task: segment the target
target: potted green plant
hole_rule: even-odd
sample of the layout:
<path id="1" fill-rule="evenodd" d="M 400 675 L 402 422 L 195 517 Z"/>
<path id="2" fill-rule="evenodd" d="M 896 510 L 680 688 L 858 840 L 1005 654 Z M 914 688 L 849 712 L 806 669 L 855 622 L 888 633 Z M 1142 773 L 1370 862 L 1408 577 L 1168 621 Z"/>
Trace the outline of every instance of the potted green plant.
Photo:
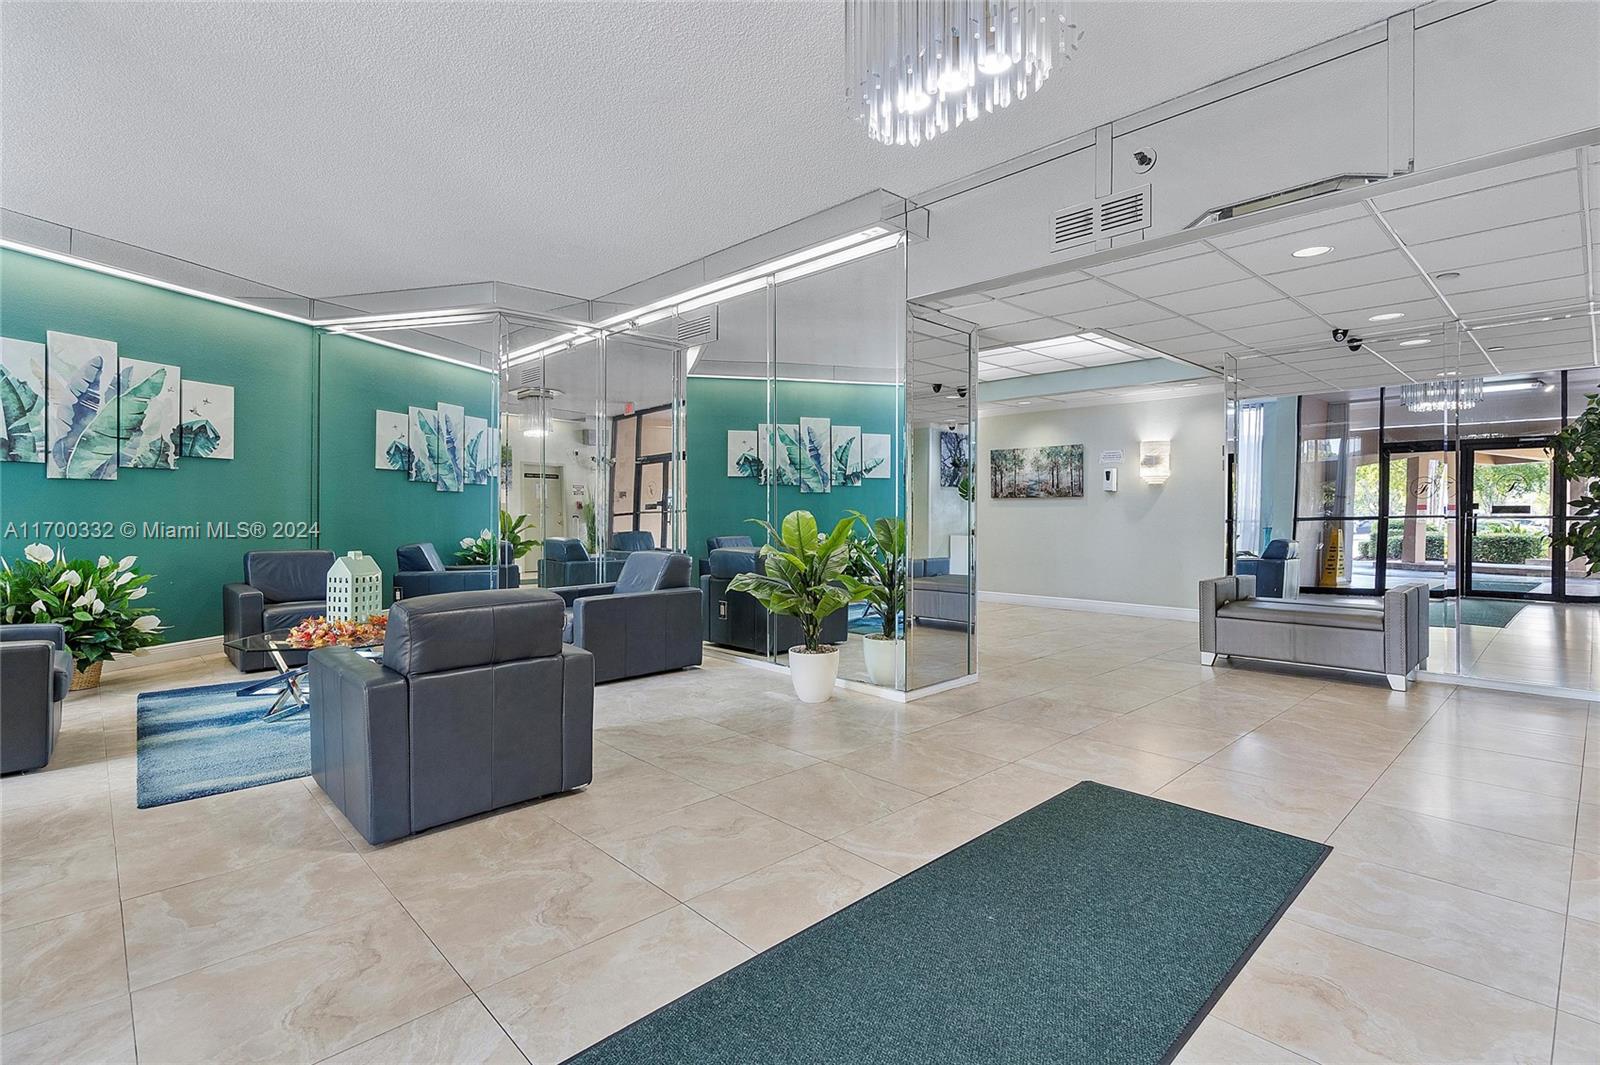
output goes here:
<path id="1" fill-rule="evenodd" d="M 1569 500 L 1564 534 L 1551 538 L 1556 548 L 1570 548 L 1573 556 L 1584 558 L 1588 576 L 1600 573 L 1600 394 L 1588 394 L 1586 409 L 1555 437 L 1555 452 L 1558 482 L 1577 481 L 1581 487 L 1580 494 Z"/>
<path id="2" fill-rule="evenodd" d="M 906 526 L 903 518 L 881 517 L 872 522 L 858 512 L 852 512 L 854 518 L 869 534 L 851 541 L 852 559 L 849 573 L 861 583 L 869 611 L 881 620 L 881 633 L 867 635 L 862 642 L 868 675 L 874 684 L 895 687 L 900 679 L 903 659 L 903 642 L 899 637 L 899 619 L 906 602 Z"/>
<path id="3" fill-rule="evenodd" d="M 71 688 L 78 691 L 99 685 L 103 663 L 115 655 L 131 653 L 160 642 L 161 621 L 155 613 L 135 605 L 146 595 L 150 577 L 136 571 L 137 556 L 127 556 L 116 562 L 103 555 L 96 561 L 66 559 L 60 550 L 41 543 L 27 545 L 22 559 L 12 563 L 0 558 L 0 598 L 5 623 L 52 623 L 62 625 L 75 667 Z"/>
<path id="4" fill-rule="evenodd" d="M 499 521 L 500 527 L 499 540 L 509 545 L 512 562 L 519 560 L 543 541 L 521 535 L 528 519 L 527 515 L 519 515 L 514 518 L 502 508 Z M 476 538 L 468 537 L 461 540 L 457 556 L 460 563 L 467 565 L 498 565 L 496 542 L 489 529 L 484 529 Z"/>
<path id="5" fill-rule="evenodd" d="M 803 632 L 803 643 L 789 649 L 789 668 L 796 695 L 806 703 L 819 703 L 829 700 L 838 674 L 839 649 L 821 642 L 823 619 L 865 596 L 861 583 L 847 571 L 851 560 L 850 533 L 855 517 L 843 517 L 826 537 L 821 533 L 814 515 L 801 509 L 787 514 L 778 529 L 759 519 L 750 520 L 766 529 L 768 542 L 759 550 L 764 572 L 739 574 L 730 582 L 729 589 L 750 594 L 772 613 L 796 617 Z"/>

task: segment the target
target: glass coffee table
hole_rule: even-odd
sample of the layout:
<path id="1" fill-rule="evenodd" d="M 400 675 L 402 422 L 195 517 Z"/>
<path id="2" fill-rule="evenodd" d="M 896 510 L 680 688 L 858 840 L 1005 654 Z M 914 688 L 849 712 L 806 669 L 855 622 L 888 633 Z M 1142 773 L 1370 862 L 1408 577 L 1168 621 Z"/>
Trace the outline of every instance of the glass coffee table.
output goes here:
<path id="1" fill-rule="evenodd" d="M 304 666 L 291 667 L 284 656 L 288 652 L 313 650 L 289 642 L 290 629 L 281 629 L 225 641 L 224 647 L 248 653 L 267 653 L 279 671 L 277 675 L 246 685 L 235 692 L 238 697 L 276 693 L 276 698 L 265 715 L 265 720 L 273 720 L 308 708 L 310 699 L 308 668 Z M 376 657 L 382 647 L 384 637 L 380 634 L 367 639 L 351 638 L 327 646 L 348 647 L 367 657 Z"/>

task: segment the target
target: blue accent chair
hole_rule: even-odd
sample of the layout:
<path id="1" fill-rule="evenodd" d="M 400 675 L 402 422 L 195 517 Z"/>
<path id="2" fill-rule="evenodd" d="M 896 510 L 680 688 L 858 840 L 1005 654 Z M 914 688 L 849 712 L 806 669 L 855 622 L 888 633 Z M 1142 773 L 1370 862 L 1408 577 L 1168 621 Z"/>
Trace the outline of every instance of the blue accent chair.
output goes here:
<path id="1" fill-rule="evenodd" d="M 753 540 L 747 535 L 709 536 L 706 541 L 706 557 L 700 560 L 699 569 L 699 574 L 703 577 L 711 572 L 710 563 L 712 552 L 720 549 L 731 548 L 754 548 Z"/>
<path id="2" fill-rule="evenodd" d="M 223 635 L 225 641 L 292 627 L 304 619 L 326 614 L 326 577 L 336 558 L 331 550 L 266 550 L 246 552 L 243 562 L 244 581 L 225 584 L 222 589 Z M 241 673 L 275 669 L 275 662 L 267 652 L 246 652 L 224 647 L 226 655 Z M 307 651 L 284 651 L 281 656 L 289 667 L 305 665 Z"/>
<path id="3" fill-rule="evenodd" d="M 707 564 L 707 571 L 700 579 L 703 604 L 703 631 L 707 642 L 756 654 L 766 654 L 768 650 L 768 632 L 771 627 L 773 648 L 780 653 L 803 642 L 803 631 L 798 619 L 788 615 L 772 614 L 751 594 L 731 590 L 729 586 L 736 575 L 760 570 L 759 550 L 752 545 L 712 548 Z M 849 636 L 848 607 L 835 612 L 824 619 L 821 632 L 823 643 L 844 644 Z"/>
<path id="4" fill-rule="evenodd" d="M 609 553 L 614 558 L 625 559 L 631 552 L 656 549 L 653 533 L 646 530 L 637 531 L 620 531 L 612 534 Z"/>
<path id="5" fill-rule="evenodd" d="M 461 591 L 486 590 L 493 587 L 516 588 L 520 586 L 520 572 L 512 557 L 509 544 L 501 543 L 501 565 L 497 567 L 482 565 L 445 565 L 432 543 L 419 543 L 399 547 L 396 554 L 396 569 L 392 597 L 397 600 L 419 596 Z"/>
<path id="6" fill-rule="evenodd" d="M 74 667 L 72 656 L 66 648 L 64 627 L 57 624 L 0 624 L 0 773 L 24 772 L 46 766 L 52 754 L 60 731 L 62 706 L 70 688 Z"/>
<path id="7" fill-rule="evenodd" d="M 545 540 L 539 570 L 539 582 L 542 587 L 552 588 L 599 583 L 603 578 L 603 560 L 592 558 L 582 541 L 574 538 L 552 537 Z"/>
<path id="8" fill-rule="evenodd" d="M 1245 557 L 1237 558 L 1235 562 L 1236 575 L 1255 577 L 1257 598 L 1297 598 L 1300 587 L 1298 545 L 1286 539 L 1277 539 L 1270 542 L 1259 558 Z"/>
<path id="9" fill-rule="evenodd" d="M 595 682 L 600 682 L 674 670 L 701 664 L 703 644 L 700 635 L 701 589 L 690 584 L 691 561 L 688 555 L 663 551 L 635 551 L 628 556 L 615 582 L 552 588 L 567 604 L 562 640 L 593 653 Z"/>

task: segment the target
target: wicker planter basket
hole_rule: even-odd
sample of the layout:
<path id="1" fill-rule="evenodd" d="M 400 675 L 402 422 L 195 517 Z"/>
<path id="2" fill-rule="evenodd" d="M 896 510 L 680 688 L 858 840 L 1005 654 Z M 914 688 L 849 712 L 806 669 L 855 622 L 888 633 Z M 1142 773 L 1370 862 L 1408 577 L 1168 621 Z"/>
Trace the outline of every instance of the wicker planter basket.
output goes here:
<path id="1" fill-rule="evenodd" d="M 87 690 L 97 688 L 101 682 L 103 661 L 96 661 L 86 669 L 82 670 L 74 669 L 70 686 L 71 691 Z"/>

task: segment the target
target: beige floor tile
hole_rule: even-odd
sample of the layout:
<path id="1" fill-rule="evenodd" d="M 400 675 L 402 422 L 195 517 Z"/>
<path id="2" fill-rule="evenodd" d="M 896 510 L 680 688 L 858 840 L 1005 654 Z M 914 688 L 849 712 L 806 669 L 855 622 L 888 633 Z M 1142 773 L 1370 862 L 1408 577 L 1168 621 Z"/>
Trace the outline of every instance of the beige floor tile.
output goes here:
<path id="1" fill-rule="evenodd" d="M 0 1036 L 0 1059 L 8 1065 L 131 1065 L 136 1060 L 130 1000 L 126 994 L 117 997 L 63 1014 L 44 1022 Z"/>
<path id="2" fill-rule="evenodd" d="M 130 985 L 136 989 L 320 928 L 392 902 L 392 896 L 359 856 L 349 852 L 315 860 L 291 857 L 126 900 L 123 905 L 123 927 L 127 948 Z"/>
<path id="3" fill-rule="evenodd" d="M 917 733 L 920 738 L 961 748 L 1002 762 L 1013 761 L 1065 739 L 1065 733 L 1035 725 L 997 719 L 980 714 L 972 714 Z"/>
<path id="4" fill-rule="evenodd" d="M 594 837 L 594 845 L 680 900 L 691 898 L 814 846 L 819 841 L 808 834 L 726 797 L 718 797 Z"/>
<path id="5" fill-rule="evenodd" d="M 1136 719 L 1130 714 L 1113 721 L 1082 733 L 1080 738 L 1137 748 L 1168 757 L 1193 762 L 1202 761 L 1237 740 L 1236 734 L 1148 719 Z"/>
<path id="6" fill-rule="evenodd" d="M 822 839 L 827 839 L 878 819 L 924 798 L 921 794 L 836 765 L 821 763 L 740 790 L 731 796 L 738 801 Z"/>
<path id="7" fill-rule="evenodd" d="M 1579 804 L 1575 840 L 1576 849 L 1589 853 L 1600 853 L 1600 803 L 1586 801 Z"/>
<path id="8" fill-rule="evenodd" d="M 594 782 L 583 790 L 556 796 L 540 804 L 538 808 L 548 817 L 581 835 L 595 835 L 712 797 L 715 792 L 653 765 L 644 765 L 610 772 L 603 776 L 597 773 Z"/>
<path id="9" fill-rule="evenodd" d="M 1046 691 L 1007 702 L 973 715 L 978 719 L 1002 720 L 1046 728 L 1071 736 L 1118 717 L 1117 712 L 1089 705 L 1080 700 L 1070 686 L 1059 690 Z"/>
<path id="10" fill-rule="evenodd" d="M 37 1025 L 72 1011 L 110 999 L 127 996 L 128 986 L 119 905 L 112 904 L 35 924 L 7 929 L 0 936 L 0 1029 L 6 1032 Z"/>
<path id="11" fill-rule="evenodd" d="M 752 954 L 746 947 L 693 911 L 680 906 L 592 943 L 493 986 L 482 993 L 484 1003 L 534 1065 L 559 1062 L 740 963 Z"/>
<path id="12" fill-rule="evenodd" d="M 1216 1007 L 1216 1015 L 1306 1057 L 1322 1062 L 1469 1063 L 1541 1063 L 1549 1061 L 1554 1010 L 1292 921 L 1284 921 L 1271 934 Z"/>
<path id="13" fill-rule="evenodd" d="M 1190 689 L 1157 701 L 1130 713 L 1128 720 L 1154 720 L 1240 736 L 1285 712 L 1293 703 L 1293 699 L 1272 700 L 1216 691 L 1212 685 Z"/>
<path id="14" fill-rule="evenodd" d="M 472 987 L 481 988 L 673 906 L 675 899 L 598 849 L 537 815 L 538 808 L 524 808 L 402 842 L 367 855 L 369 864 Z"/>
<path id="15" fill-rule="evenodd" d="M 838 846 L 897 873 L 907 873 L 979 836 L 1000 823 L 997 819 L 978 813 L 963 805 L 940 798 L 931 798 L 837 837 L 834 841 Z"/>
<path id="16" fill-rule="evenodd" d="M 138 809 L 119 800 L 113 802 L 121 893 L 126 898 L 289 856 L 318 858 L 350 850 L 347 842 L 298 780 L 290 781 L 147 809 Z"/>
<path id="17" fill-rule="evenodd" d="M 189 1062 L 315 1061 L 357 1044 L 466 996 L 467 988 L 402 908 L 393 904 L 133 993 L 136 1040 L 141 1060 L 173 1065 Z"/>
<path id="18" fill-rule="evenodd" d="M 1270 780 L 1200 764 L 1154 792 L 1156 797 L 1237 820 L 1318 841 L 1324 840 L 1355 805 L 1359 794 L 1332 792 L 1319 785 L 1307 785 L 1285 780 Z"/>
<path id="19" fill-rule="evenodd" d="M 1570 917 L 1567 921 L 1566 941 L 1561 970 L 1559 1008 L 1563 1012 L 1572 1014 L 1592 1022 L 1600 1023 L 1600 925 Z"/>
<path id="20" fill-rule="evenodd" d="M 1125 714 L 1149 705 L 1173 694 L 1160 689 L 1147 688 L 1124 681 L 1112 684 L 1105 682 L 1103 676 L 1098 676 L 1071 688 L 1074 696 L 1088 706 L 1107 710 L 1120 714 Z"/>
<path id="21" fill-rule="evenodd" d="M 1483 689 L 1459 688 L 1437 717 L 1442 720 L 1454 720 L 1466 723 L 1476 721 L 1493 725 L 1570 736 L 1582 737 L 1587 729 L 1588 705 L 1580 701 Z"/>
<path id="22" fill-rule="evenodd" d="M 29 924 L 116 902 L 118 898 L 117 864 L 109 800 L 103 795 L 91 795 L 54 802 L 0 808 L 0 928 Z"/>
<path id="23" fill-rule="evenodd" d="M 1075 783 L 1058 774 L 1018 763 L 1004 766 L 942 793 L 939 797 L 1000 821 L 1008 820 L 1070 788 Z"/>
<path id="24" fill-rule="evenodd" d="M 1195 763 L 1123 745 L 1082 737 L 1076 737 L 1023 758 L 1019 764 L 1053 773 L 1074 784 L 1081 780 L 1090 780 L 1127 790 L 1150 794 L 1191 768 Z"/>
<path id="25" fill-rule="evenodd" d="M 654 755 L 701 746 L 735 737 L 740 733 L 694 716 L 680 716 L 665 720 L 615 726 L 596 726 L 595 738 L 630 755 L 648 760 Z"/>
<path id="26" fill-rule="evenodd" d="M 1573 842 L 1578 805 L 1576 801 L 1433 774 L 1392 768 L 1375 783 L 1367 795 L 1367 800 L 1563 846 Z"/>
<path id="27" fill-rule="evenodd" d="M 1309 1065 L 1309 1060 L 1212 1015 L 1206 1018 L 1174 1060 L 1173 1065 Z"/>
<path id="28" fill-rule="evenodd" d="M 1289 911 L 1289 917 L 1329 932 L 1550 1006 L 1555 1006 L 1566 920 L 1562 915 L 1348 856 L 1337 851 L 1329 857 Z"/>
<path id="29" fill-rule="evenodd" d="M 476 997 L 468 997 L 409 1022 L 327 1059 L 325 1065 L 395 1065 L 402 1062 L 448 1063 L 452 1065 L 524 1065 L 526 1060 L 509 1037 Z"/>
<path id="30" fill-rule="evenodd" d="M 833 759 L 836 764 L 926 795 L 936 794 L 1002 766 L 1003 761 L 946 743 L 922 738 L 923 734 L 912 734 L 870 746 Z"/>
<path id="31" fill-rule="evenodd" d="M 1600 1024 L 1565 1013 L 1558 1013 L 1556 1022 L 1555 1043 L 1552 1065 L 1591 1065 L 1600 1060 Z"/>
<path id="32" fill-rule="evenodd" d="M 1335 851 L 1560 913 L 1566 912 L 1572 857 L 1570 849 L 1377 803 L 1362 802 L 1353 810 L 1329 840 Z"/>
<path id="33" fill-rule="evenodd" d="M 1568 906 L 1569 915 L 1589 922 L 1600 923 L 1600 855 L 1577 850 L 1574 857 Z"/>
<path id="34" fill-rule="evenodd" d="M 886 724 L 874 724 L 848 720 L 831 714 L 813 712 L 796 714 L 750 730 L 750 734 L 780 746 L 821 759 L 831 759 L 892 738 L 897 734 L 894 728 Z"/>
<path id="35" fill-rule="evenodd" d="M 64 725 L 49 764 L 39 770 L 9 775 L 0 780 L 0 805 L 11 809 L 38 803 L 53 803 L 90 796 L 108 795 L 108 779 L 102 730 L 96 717 L 76 728 Z"/>
<path id="36" fill-rule="evenodd" d="M 1444 743 L 1577 765 L 1581 764 L 1584 745 L 1583 738 L 1522 729 L 1486 722 L 1480 719 L 1465 720 L 1448 718 L 1436 718 L 1423 727 L 1417 737 L 1421 742 Z"/>
<path id="37" fill-rule="evenodd" d="M 691 907 L 755 951 L 764 950 L 895 880 L 897 875 L 840 847 L 825 843 L 694 898 Z"/>
<path id="38" fill-rule="evenodd" d="M 701 746 L 653 755 L 647 759 L 654 765 L 716 792 L 725 793 L 812 764 L 815 758 L 753 737 L 737 734 L 732 737 Z"/>
<path id="39" fill-rule="evenodd" d="M 1043 689 L 1046 685 L 1042 682 L 1029 681 L 1016 683 L 1008 683 L 992 676 L 990 671 L 983 666 L 980 654 L 980 681 L 919 699 L 918 704 L 958 712 L 964 714 L 986 709 Z"/>
<path id="40" fill-rule="evenodd" d="M 1581 767 L 1562 763 L 1440 743 L 1426 743 L 1418 741 L 1408 746 L 1394 762 L 1395 768 L 1429 773 L 1566 799 L 1579 799 Z"/>

